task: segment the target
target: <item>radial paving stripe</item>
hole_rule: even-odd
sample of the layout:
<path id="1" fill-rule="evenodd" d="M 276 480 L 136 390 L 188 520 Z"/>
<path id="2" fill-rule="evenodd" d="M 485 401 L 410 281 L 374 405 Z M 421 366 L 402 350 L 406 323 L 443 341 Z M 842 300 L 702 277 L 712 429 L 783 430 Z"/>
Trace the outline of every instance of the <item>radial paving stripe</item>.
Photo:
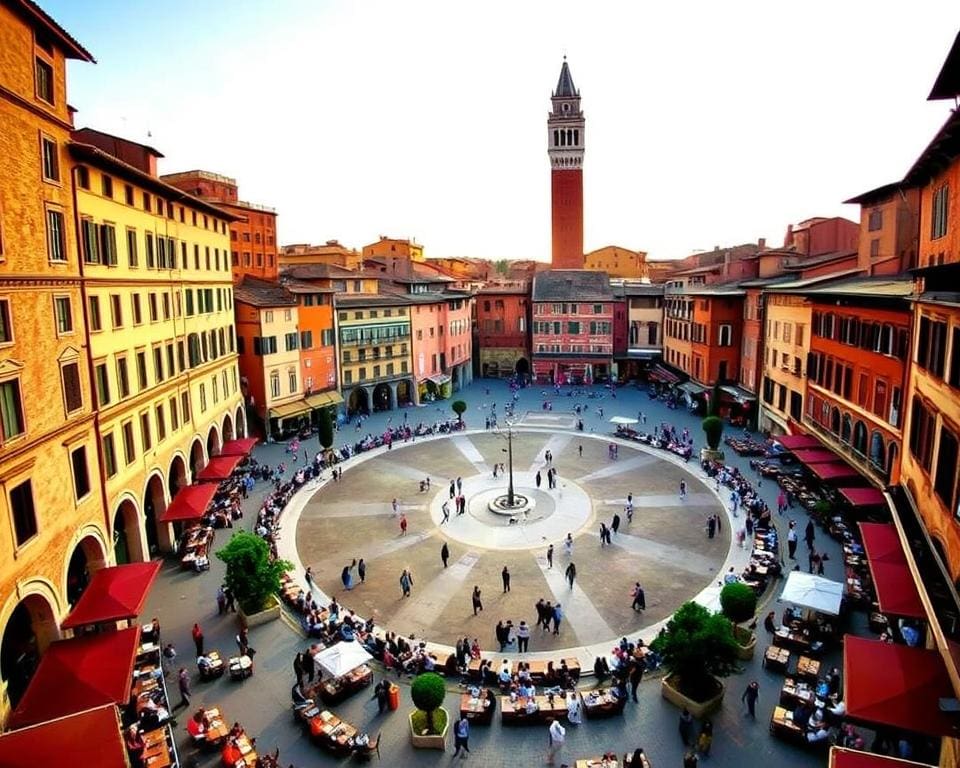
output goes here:
<path id="1" fill-rule="evenodd" d="M 376 502 L 372 503 L 351 503 L 345 506 L 323 505 L 323 518 L 375 517 L 389 517 L 394 516 L 391 502 Z M 426 504 L 407 504 L 399 503 L 400 512 L 409 513 L 427 509 Z"/>
<path id="2" fill-rule="evenodd" d="M 386 465 L 389 469 L 397 474 L 419 482 L 431 476 L 431 473 L 418 468 L 382 457 L 379 462 Z"/>
<path id="3" fill-rule="evenodd" d="M 426 584 L 417 583 L 417 574 L 413 573 L 414 582 L 410 598 L 401 598 L 403 605 L 390 620 L 391 625 L 403 628 L 404 635 L 412 633 L 418 636 L 429 636 L 434 624 L 459 588 L 467 578 L 479 558 L 479 554 L 471 551 L 466 553 L 442 571 L 439 576 Z"/>
<path id="4" fill-rule="evenodd" d="M 572 440 L 573 435 L 566 433 L 553 434 L 536 456 L 528 471 L 535 472 L 543 467 L 545 462 L 544 456 L 547 451 L 551 452 L 555 458 L 559 457 Z"/>
<path id="5" fill-rule="evenodd" d="M 468 436 L 458 435 L 452 438 L 453 444 L 476 469 L 480 473 L 485 475 L 492 473 L 492 467 L 486 463 L 484 457 L 470 439 Z"/>
<path id="6" fill-rule="evenodd" d="M 555 598 L 561 605 L 563 616 L 560 629 L 563 634 L 564 624 L 568 624 L 580 637 L 595 637 L 615 638 L 617 634 L 607 623 L 586 594 L 575 581 L 572 590 L 564 574 L 570 558 L 555 556 L 553 569 L 547 568 L 545 559 L 537 558 L 545 580 Z"/>
<path id="7" fill-rule="evenodd" d="M 399 536 L 394 539 L 379 543 L 362 550 L 358 553 L 358 559 L 363 558 L 366 562 L 371 562 L 377 559 L 414 546 L 437 535 L 438 531 L 435 528 L 421 533 Z"/>
<path id="8" fill-rule="evenodd" d="M 622 460 L 612 461 L 609 465 L 589 474 L 576 478 L 576 481 L 581 483 L 604 479 L 618 474 L 642 468 L 651 464 L 657 461 L 657 457 L 647 454 L 642 455 Z"/>
<path id="9" fill-rule="evenodd" d="M 612 536 L 612 544 L 648 560 L 699 575 L 710 574 L 716 571 L 716 562 L 697 553 L 645 538 L 623 533 L 619 533 Z M 599 533 L 592 530 L 589 535 L 598 539 Z"/>
<path id="10" fill-rule="evenodd" d="M 703 494 L 688 494 L 684 500 L 680 499 L 679 494 L 652 494 L 648 495 L 634 494 L 633 503 L 635 509 L 644 508 L 685 507 L 708 506 L 714 507 L 717 503 L 716 497 L 704 492 Z M 618 506 L 622 508 L 626 506 L 627 499 L 625 497 L 620 499 L 605 499 L 602 503 L 608 506 Z"/>

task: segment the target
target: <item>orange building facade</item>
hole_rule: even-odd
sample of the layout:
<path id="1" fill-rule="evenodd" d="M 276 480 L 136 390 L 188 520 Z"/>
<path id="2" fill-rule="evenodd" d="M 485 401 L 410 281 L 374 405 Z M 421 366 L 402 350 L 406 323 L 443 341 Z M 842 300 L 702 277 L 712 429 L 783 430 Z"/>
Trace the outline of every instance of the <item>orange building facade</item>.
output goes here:
<path id="1" fill-rule="evenodd" d="M 475 301 L 475 307 L 479 364 L 480 375 L 484 377 L 508 377 L 515 374 L 528 375 L 530 370 L 530 282 L 521 280 L 490 283 L 478 292 Z"/>
<path id="2" fill-rule="evenodd" d="M 337 356 L 335 342 L 333 304 L 333 288 L 320 288 L 311 284 L 293 280 L 283 280 L 282 284 L 295 298 L 298 304 L 298 328 L 300 336 L 300 362 L 304 393 L 308 398 L 315 393 L 337 390 Z"/>
<path id="3" fill-rule="evenodd" d="M 370 258 L 400 258 L 415 262 L 421 262 L 425 260 L 423 246 L 410 239 L 397 239 L 381 235 L 376 242 L 363 246 L 361 255 L 364 260 Z"/>
<path id="4" fill-rule="evenodd" d="M 324 245 L 294 244 L 281 246 L 278 257 L 281 270 L 292 268 L 298 265 L 325 264 L 351 270 L 359 270 L 364 260 L 360 251 L 343 246 L 336 240 L 328 240 Z"/>
<path id="5" fill-rule="evenodd" d="M 413 364 L 418 400 L 443 399 L 472 380 L 471 352 L 472 348 L 471 323 L 471 299 L 467 297 L 432 297 L 420 295 L 410 297 L 414 303 L 410 306 Z"/>
<path id="6" fill-rule="evenodd" d="M 642 251 L 635 251 L 615 246 L 607 246 L 587 253 L 584 257 L 584 269 L 604 271 L 612 278 L 640 279 L 644 280 L 649 278 L 649 272 L 646 262 L 646 253 Z"/>

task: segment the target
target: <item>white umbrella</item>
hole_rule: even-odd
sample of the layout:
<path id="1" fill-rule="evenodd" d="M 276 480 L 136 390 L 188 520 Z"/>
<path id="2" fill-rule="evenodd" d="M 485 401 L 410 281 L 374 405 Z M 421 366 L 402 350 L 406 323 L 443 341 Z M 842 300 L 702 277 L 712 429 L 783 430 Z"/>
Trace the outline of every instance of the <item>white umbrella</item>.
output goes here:
<path id="1" fill-rule="evenodd" d="M 623 425 L 633 425 L 638 423 L 637 419 L 633 418 L 618 416 L 613 416 L 609 421 L 614 424 Z"/>
<path id="2" fill-rule="evenodd" d="M 814 610 L 818 612 L 835 616 L 839 614 L 844 589 L 843 584 L 818 576 L 800 571 L 791 571 L 779 600 L 791 603 L 800 607 Z"/>
<path id="3" fill-rule="evenodd" d="M 356 668 L 372 660 L 372 656 L 357 642 L 340 642 L 316 654 L 315 660 L 327 675 L 333 677 L 341 677 Z"/>

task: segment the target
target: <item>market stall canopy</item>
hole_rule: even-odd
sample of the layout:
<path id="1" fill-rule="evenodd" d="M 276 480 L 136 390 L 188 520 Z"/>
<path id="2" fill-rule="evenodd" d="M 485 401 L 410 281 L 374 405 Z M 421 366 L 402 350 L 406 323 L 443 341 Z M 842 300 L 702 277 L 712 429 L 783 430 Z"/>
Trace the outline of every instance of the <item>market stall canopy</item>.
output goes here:
<path id="1" fill-rule="evenodd" d="M 809 469 L 816 477 L 823 481 L 849 479 L 861 476 L 858 471 L 846 463 L 838 461 L 834 463 L 820 463 L 810 465 Z"/>
<path id="2" fill-rule="evenodd" d="M 371 661 L 373 657 L 357 642 L 340 642 L 322 651 L 315 656 L 315 660 L 327 675 L 334 677 L 341 677 L 356 668 Z"/>
<path id="3" fill-rule="evenodd" d="M 198 484 L 181 488 L 159 518 L 159 522 L 166 523 L 177 521 L 196 521 L 203 517 L 217 492 L 217 486 L 213 484 Z"/>
<path id="4" fill-rule="evenodd" d="M 820 448 L 821 444 L 819 440 L 809 435 L 784 435 L 773 438 L 785 449 L 792 451 L 796 449 L 813 448 Z"/>
<path id="5" fill-rule="evenodd" d="M 618 416 L 613 416 L 609 421 L 614 424 L 621 425 L 633 425 L 638 423 L 638 420 L 634 418 Z"/>
<path id="6" fill-rule="evenodd" d="M 141 612 L 152 584 L 161 566 L 162 560 L 143 563 L 136 563 L 103 568 L 95 572 L 77 604 L 62 624 L 63 629 L 70 629 L 86 625 L 132 619 L 136 618 Z"/>
<path id="7" fill-rule="evenodd" d="M 112 632 L 90 635 L 52 643 L 42 657 L 22 699 L 8 720 L 8 728 L 17 729 L 106 705 L 126 705 L 129 701 L 133 669 L 140 637 L 140 627 L 135 627 Z"/>
<path id="8" fill-rule="evenodd" d="M 651 369 L 648 374 L 651 379 L 660 381 L 669 384 L 676 384 L 681 378 L 660 364 L 655 364 Z"/>
<path id="9" fill-rule="evenodd" d="M 239 438 L 241 439 L 232 440 L 225 442 L 220 452 L 220 456 L 247 456 L 258 442 L 257 438 Z"/>
<path id="10" fill-rule="evenodd" d="M 828 768 L 934 768 L 932 766 L 902 759 L 839 747 L 831 747 Z"/>
<path id="11" fill-rule="evenodd" d="M 939 702 L 941 698 L 951 699 L 955 697 L 943 659 L 937 651 L 923 649 L 847 635 L 844 639 L 844 690 L 848 717 L 871 726 L 881 725 L 936 737 L 960 735 L 960 719 L 940 710 Z"/>
<path id="12" fill-rule="evenodd" d="M 792 454 L 796 460 L 806 465 L 822 463 L 836 463 L 838 459 L 837 455 L 831 451 L 820 448 L 806 448 L 793 450 Z"/>
<path id="13" fill-rule="evenodd" d="M 451 382 L 451 378 L 449 375 L 440 373 L 442 374 L 429 375 L 428 380 L 437 386 L 442 386 L 446 384 Z"/>
<path id="14" fill-rule="evenodd" d="M 780 601 L 788 602 L 800 607 L 809 609 L 830 615 L 839 615 L 843 592 L 843 584 L 815 575 L 798 571 L 791 571 L 780 597 Z"/>
<path id="15" fill-rule="evenodd" d="M 901 617 L 926 619 L 926 614 L 915 582 L 906 560 L 899 537 L 893 524 L 860 523 L 862 538 L 881 613 Z"/>
<path id="16" fill-rule="evenodd" d="M 0 764 L 6 768 L 37 768 L 41 766 L 73 765 L 78 766 L 96 766 L 100 768 L 128 768 L 127 755 L 119 721 L 117 706 L 109 704 L 74 715 L 32 726 L 0 736 Z"/>
<path id="17" fill-rule="evenodd" d="M 221 455 L 210 459 L 206 466 L 196 474 L 196 479 L 203 481 L 217 481 L 229 479 L 244 457 L 235 455 L 225 456 Z"/>
<path id="18" fill-rule="evenodd" d="M 875 488 L 842 488 L 837 490 L 848 502 L 853 508 L 864 507 L 887 506 L 886 498 L 882 492 Z"/>

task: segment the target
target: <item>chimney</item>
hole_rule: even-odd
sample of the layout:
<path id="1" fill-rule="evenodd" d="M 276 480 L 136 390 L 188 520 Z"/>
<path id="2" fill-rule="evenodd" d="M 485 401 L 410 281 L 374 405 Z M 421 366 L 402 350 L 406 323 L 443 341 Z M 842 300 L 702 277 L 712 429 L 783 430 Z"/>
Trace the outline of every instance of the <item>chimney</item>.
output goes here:
<path id="1" fill-rule="evenodd" d="M 761 251 L 766 249 L 766 242 L 765 238 L 759 238 L 758 242 L 758 246 Z"/>

